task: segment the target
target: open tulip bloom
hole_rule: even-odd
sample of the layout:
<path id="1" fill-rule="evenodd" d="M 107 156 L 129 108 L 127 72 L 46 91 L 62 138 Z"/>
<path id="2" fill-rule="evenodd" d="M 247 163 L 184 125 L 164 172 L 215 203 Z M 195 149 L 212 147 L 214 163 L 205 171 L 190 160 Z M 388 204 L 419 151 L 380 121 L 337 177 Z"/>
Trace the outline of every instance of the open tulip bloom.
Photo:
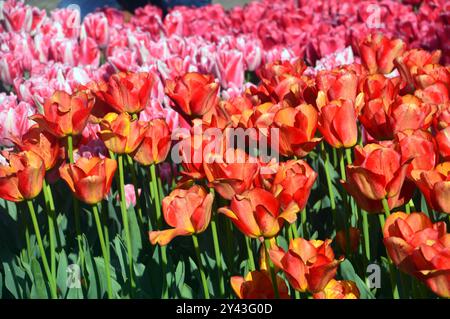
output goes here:
<path id="1" fill-rule="evenodd" d="M 376 299 L 450 298 L 450 53 L 448 43 L 448 3 L 444 0 L 412 1 L 263 0 L 226 10 L 219 4 L 197 7 L 177 6 L 164 15 L 162 9 L 149 4 L 130 13 L 105 6 L 83 17 L 72 7 L 45 11 L 19 0 L 0 1 L 0 259 L 0 298 L 103 298 L 114 299 L 145 298 L 302 299 Z"/>

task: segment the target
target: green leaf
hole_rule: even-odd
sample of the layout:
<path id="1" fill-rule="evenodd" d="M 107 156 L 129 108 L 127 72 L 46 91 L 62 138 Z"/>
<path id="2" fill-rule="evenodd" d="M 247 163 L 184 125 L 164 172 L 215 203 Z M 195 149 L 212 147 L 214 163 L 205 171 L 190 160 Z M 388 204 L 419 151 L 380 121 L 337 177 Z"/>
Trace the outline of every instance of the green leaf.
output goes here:
<path id="1" fill-rule="evenodd" d="M 185 283 L 184 283 L 181 289 L 181 298 L 188 299 L 192 299 L 193 297 L 193 292 L 191 287 Z"/>
<path id="2" fill-rule="evenodd" d="M 60 291 L 62 296 L 66 296 L 67 290 L 67 281 L 68 261 L 67 256 L 64 250 L 62 250 L 59 255 L 58 261 L 57 272 L 57 285 Z"/>
<path id="3" fill-rule="evenodd" d="M 87 245 L 87 240 L 85 236 L 83 236 L 84 246 L 85 262 L 85 266 L 88 274 L 89 286 L 87 294 L 87 298 L 91 299 L 102 298 L 103 292 L 105 291 L 101 291 L 98 275 L 94 266 L 93 259 L 92 261 L 91 251 L 88 244 Z"/>
<path id="4" fill-rule="evenodd" d="M 127 278 L 127 272 L 125 266 L 126 261 L 124 260 L 124 256 L 126 256 L 125 248 L 119 236 L 116 236 L 116 237 L 113 242 L 114 242 L 114 250 L 117 256 L 120 265 L 123 282 L 126 282 Z"/>
<path id="5" fill-rule="evenodd" d="M 41 267 L 39 263 L 36 259 L 32 259 L 31 263 L 31 267 L 34 279 L 30 297 L 34 299 L 47 299 L 48 297 L 47 289 L 46 288 L 44 276 Z"/>
<path id="6" fill-rule="evenodd" d="M 131 207 L 128 211 L 129 221 L 130 235 L 131 239 L 132 247 L 133 260 L 136 261 L 140 252 L 142 249 L 142 245 L 141 230 L 138 223 L 135 210 Z"/>
<path id="7" fill-rule="evenodd" d="M 340 265 L 340 269 L 343 279 L 354 281 L 357 286 L 360 292 L 360 295 L 361 299 L 375 299 L 375 297 L 372 293 L 368 288 L 365 283 L 356 273 L 352 265 L 349 260 L 344 260 Z"/>

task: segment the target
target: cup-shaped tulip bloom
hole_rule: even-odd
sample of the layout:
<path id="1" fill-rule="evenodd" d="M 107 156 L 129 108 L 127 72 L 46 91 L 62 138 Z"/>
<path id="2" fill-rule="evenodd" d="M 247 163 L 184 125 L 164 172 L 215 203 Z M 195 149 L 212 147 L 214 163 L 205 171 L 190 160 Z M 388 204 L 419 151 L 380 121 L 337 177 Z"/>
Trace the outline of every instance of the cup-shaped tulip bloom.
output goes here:
<path id="1" fill-rule="evenodd" d="M 116 113 L 108 113 L 102 120 L 100 123 L 101 130 L 97 134 L 103 141 L 109 150 L 117 154 L 129 154 L 136 150 L 144 138 L 148 125 L 141 121 L 132 119 L 128 113 L 121 113 L 120 115 Z"/>
<path id="2" fill-rule="evenodd" d="M 291 107 L 285 107 L 276 112 L 273 121 L 274 127 L 279 128 L 279 151 L 282 156 L 294 156 L 303 157 L 313 150 L 317 144 L 321 141 L 321 138 L 313 137 L 317 128 L 318 118 L 317 110 L 311 105 L 307 104 L 302 104 L 295 108 Z"/>
<path id="3" fill-rule="evenodd" d="M 438 222 L 433 224 L 425 214 L 421 213 L 415 213 L 407 214 L 400 211 L 389 216 L 386 221 L 383 232 L 385 246 L 390 257 L 397 266 L 403 271 L 413 275 L 424 282 L 435 293 L 443 297 L 450 297 L 450 257 L 448 253 L 450 246 L 450 234 L 447 233 L 445 222 Z"/>
<path id="4" fill-rule="evenodd" d="M 295 211 L 288 210 L 280 213 L 280 205 L 274 195 L 270 192 L 260 188 L 254 188 L 239 195 L 235 195 L 231 201 L 230 207 L 221 207 L 218 212 L 225 214 L 236 226 L 244 235 L 254 238 L 262 237 L 271 238 L 277 235 L 281 229 L 285 220 L 292 224 L 296 219 Z"/>
<path id="5" fill-rule="evenodd" d="M 310 194 L 311 189 L 317 177 L 317 173 L 303 160 L 289 160 L 289 161 L 281 163 L 278 168 L 272 183 L 272 191 L 280 202 L 281 208 L 284 210 L 294 207 L 294 210 L 298 212 L 304 209 Z"/>
<path id="6" fill-rule="evenodd" d="M 358 205 L 365 210 L 369 212 L 381 212 L 383 209 L 382 200 L 387 199 L 390 209 L 400 206 L 412 197 L 412 192 L 403 187 L 409 161 L 402 162 L 400 154 L 394 148 L 378 144 L 368 144 L 363 147 L 359 146 L 355 146 L 355 159 L 353 164 L 347 166 L 346 171 L 347 181 L 342 181 L 343 185 L 349 194 L 354 197 Z"/>
<path id="7" fill-rule="evenodd" d="M 283 270 L 289 282 L 294 289 L 303 292 L 307 291 L 314 292 L 318 292 L 324 289 L 330 280 L 335 277 L 339 265 L 343 258 L 336 260 L 334 253 L 330 245 L 332 240 L 306 240 L 302 238 L 296 238 L 290 242 L 288 251 L 284 252 L 280 250 L 270 250 L 269 255 L 276 266 Z"/>
<path id="8" fill-rule="evenodd" d="M 250 189 L 255 178 L 258 172 L 259 166 L 256 159 L 250 156 L 240 149 L 228 149 L 223 154 L 216 154 L 212 153 L 206 154 L 203 165 L 206 176 L 211 186 L 224 198 L 230 200 L 237 194 L 241 194 L 245 191 Z"/>
<path id="9" fill-rule="evenodd" d="M 364 128 L 372 137 L 378 140 L 389 140 L 394 137 L 394 133 L 389 119 L 390 117 L 390 107 L 391 103 L 390 99 L 382 98 L 374 98 L 376 99 L 367 100 L 364 105 L 359 116 L 359 120 Z"/>
<path id="10" fill-rule="evenodd" d="M 400 39 L 390 39 L 380 33 L 374 33 L 369 35 L 360 43 L 359 48 L 362 63 L 368 70 L 370 74 L 378 73 L 387 74 L 391 72 L 394 68 L 394 59 L 402 55 L 406 48 L 406 44 Z"/>
<path id="11" fill-rule="evenodd" d="M 37 122 L 42 129 L 47 131 L 57 137 L 60 138 L 70 135 L 80 135 L 87 124 L 89 116 L 94 105 L 94 98 L 86 93 L 79 91 L 71 95 L 63 91 L 56 91 L 50 98 L 46 100 L 43 106 L 44 114 L 37 114 L 31 117 L 31 119 Z"/>
<path id="12" fill-rule="evenodd" d="M 180 111 L 189 116 L 198 117 L 203 115 L 213 108 L 218 102 L 219 83 L 214 82 L 214 77 L 193 72 L 191 73 L 187 73 L 181 77 L 179 77 L 174 80 L 167 80 L 165 89 L 168 96 L 172 99 L 179 111 Z"/>
<path id="13" fill-rule="evenodd" d="M 60 167 L 59 170 L 61 178 L 66 182 L 73 193 L 79 200 L 88 204 L 95 204 L 101 202 L 106 196 L 109 193 L 114 174 L 117 168 L 117 164 L 115 159 L 94 157 L 89 158 L 81 157 L 73 164 L 67 163 Z"/>
<path id="14" fill-rule="evenodd" d="M 361 236 L 361 233 L 359 229 L 354 227 L 349 227 L 349 244 L 350 252 L 354 253 L 358 251 L 358 248 Z M 340 230 L 336 232 L 336 237 L 335 239 L 338 245 L 342 252 L 346 252 L 347 244 L 347 239 L 345 230 Z"/>
<path id="15" fill-rule="evenodd" d="M 411 177 L 424 196 L 429 206 L 435 210 L 440 212 L 444 212 L 450 214 L 450 162 L 445 162 L 438 165 L 434 169 L 426 171 L 427 170 L 413 170 L 411 173 Z"/>
<path id="16" fill-rule="evenodd" d="M 45 164 L 41 157 L 37 154 L 31 151 L 24 151 L 19 153 L 2 153 L 3 157 L 0 166 L 0 198 L 10 201 L 18 202 L 35 198 L 42 190 L 44 175 L 45 177 Z"/>
<path id="17" fill-rule="evenodd" d="M 317 74 L 316 78 L 318 90 L 324 92 L 328 100 L 339 100 L 341 99 L 346 100 L 355 101 L 357 95 L 358 79 L 357 73 L 351 70 L 342 69 L 328 71 L 330 70 L 321 71 Z"/>
<path id="18" fill-rule="evenodd" d="M 444 160 L 449 161 L 450 159 L 450 126 L 449 126 L 444 129 L 438 132 L 435 137 L 436 142 L 438 146 L 439 152 L 439 153 Z"/>
<path id="19" fill-rule="evenodd" d="M 141 144 L 135 150 L 132 155 L 133 159 L 142 165 L 147 166 L 153 164 L 157 164 L 165 160 L 170 150 L 171 143 L 171 139 L 170 130 L 166 122 L 162 119 L 154 119 L 148 123 L 148 126 Z"/>
<path id="20" fill-rule="evenodd" d="M 235 276 L 231 277 L 230 282 L 233 290 L 239 299 L 275 299 L 275 294 L 272 282 L 271 277 L 268 271 L 264 270 L 256 271 L 249 272 L 245 277 Z M 284 299 L 289 299 L 289 291 L 287 285 L 281 277 L 277 276 L 276 277 L 279 295 L 279 298 Z"/>
<path id="21" fill-rule="evenodd" d="M 98 98 L 106 103 L 118 112 L 138 113 L 146 107 L 149 101 L 152 88 L 154 81 L 153 75 L 151 73 L 143 72 L 134 73 L 130 72 L 122 72 L 112 75 L 109 79 L 105 90 L 99 90 L 95 91 L 95 94 Z"/>
<path id="22" fill-rule="evenodd" d="M 174 228 L 158 231 L 151 231 L 149 234 L 150 241 L 153 245 L 158 244 L 161 246 L 167 245 L 175 236 L 187 236 L 204 232 L 210 223 L 212 206 L 214 198 L 213 194 L 208 192 L 201 186 L 195 185 L 187 189 L 175 189 L 167 196 L 162 201 L 163 216 L 167 224 Z"/>
<path id="23" fill-rule="evenodd" d="M 390 107 L 389 118 L 390 124 L 394 132 L 398 132 L 410 129 L 414 130 L 421 129 L 426 130 L 432 124 L 433 117 L 437 110 L 435 105 L 422 102 L 420 99 L 412 95 L 398 96 L 396 100 Z"/>
<path id="24" fill-rule="evenodd" d="M 349 280 L 339 280 L 331 279 L 323 290 L 312 295 L 314 299 L 359 299 L 360 295 L 359 290 L 354 282 Z"/>
<path id="25" fill-rule="evenodd" d="M 328 103 L 324 101 L 324 104 L 318 103 L 319 110 L 318 127 L 326 142 L 335 148 L 340 148 L 344 147 L 346 148 L 353 147 L 357 142 L 358 135 L 357 118 L 357 111 L 352 101 L 348 100 L 335 100 Z M 321 94 L 319 93 L 318 101 L 320 98 Z"/>
<path id="26" fill-rule="evenodd" d="M 46 131 L 41 130 L 38 125 L 34 125 L 23 135 L 21 139 L 14 140 L 14 142 L 18 148 L 22 151 L 31 151 L 39 155 L 43 159 L 45 166 L 46 171 L 49 170 L 55 166 L 59 157 L 60 148 L 59 141 L 56 137 Z"/>

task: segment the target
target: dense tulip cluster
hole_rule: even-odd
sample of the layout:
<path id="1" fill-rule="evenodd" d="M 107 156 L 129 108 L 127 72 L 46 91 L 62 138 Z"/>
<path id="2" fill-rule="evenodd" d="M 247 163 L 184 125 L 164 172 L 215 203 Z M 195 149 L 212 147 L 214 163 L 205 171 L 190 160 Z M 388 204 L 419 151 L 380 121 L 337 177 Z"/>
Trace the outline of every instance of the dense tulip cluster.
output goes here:
<path id="1" fill-rule="evenodd" d="M 200 9 L 177 7 L 163 19 L 159 9 L 148 5 L 131 16 L 107 7 L 80 19 L 80 13 L 72 9 L 54 10 L 51 15 L 18 1 L 0 1 L 0 78 L 4 92 L 0 93 L 0 183 L 1 213 L 21 225 L 26 243 L 13 253 L 27 270 L 45 273 L 45 283 L 31 277 L 31 297 L 86 297 L 227 297 L 233 291 L 238 298 L 285 298 L 348 299 L 382 297 L 426 297 L 426 287 L 439 297 L 450 297 L 450 238 L 446 226 L 450 217 L 450 77 L 448 37 L 448 2 L 436 0 L 425 1 L 418 7 L 394 1 L 261 1 L 227 11 L 217 4 Z M 84 280 L 77 296 L 62 278 L 69 261 L 80 266 Z M 390 287 L 367 287 L 367 266 L 383 263 Z M 18 281 L 18 266 L 4 262 L 0 268 L 0 292 L 16 298 L 28 295 L 1 284 L 7 270 L 13 268 Z M 29 221 L 22 202 L 28 206 L 37 245 L 30 245 Z"/>

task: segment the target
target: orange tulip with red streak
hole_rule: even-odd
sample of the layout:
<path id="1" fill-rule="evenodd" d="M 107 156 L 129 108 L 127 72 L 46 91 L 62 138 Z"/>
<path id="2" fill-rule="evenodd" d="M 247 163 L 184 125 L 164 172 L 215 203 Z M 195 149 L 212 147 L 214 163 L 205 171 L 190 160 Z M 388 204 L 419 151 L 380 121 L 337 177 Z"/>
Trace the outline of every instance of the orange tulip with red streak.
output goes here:
<path id="1" fill-rule="evenodd" d="M 171 142 L 171 136 L 169 127 L 163 119 L 154 119 L 148 123 L 148 126 L 141 144 L 140 144 L 132 154 L 133 159 L 142 165 L 147 166 L 153 164 L 157 164 L 165 160 L 170 150 Z"/>
<path id="2" fill-rule="evenodd" d="M 360 294 L 359 290 L 354 282 L 349 280 L 339 280 L 331 279 L 325 288 L 321 291 L 313 294 L 313 299 L 360 299 Z"/>
<path id="3" fill-rule="evenodd" d="M 307 104 L 303 104 L 294 108 L 292 107 L 286 107 L 279 110 L 275 113 L 272 126 L 279 129 L 279 151 L 282 156 L 294 156 L 303 157 L 313 150 L 317 144 L 321 141 L 321 138 L 313 137 L 317 128 L 318 118 L 317 110 L 311 105 Z"/>
<path id="4" fill-rule="evenodd" d="M 249 273 L 244 277 L 239 276 L 235 276 L 231 277 L 230 282 L 233 290 L 239 299 L 275 299 L 275 294 L 270 274 L 266 270 L 262 270 L 258 271 L 256 270 Z M 279 298 L 284 299 L 289 299 L 289 291 L 287 285 L 281 277 L 277 276 L 276 277 L 279 295 Z"/>
<path id="5" fill-rule="evenodd" d="M 274 195 L 270 192 L 260 188 L 254 188 L 239 195 L 234 196 L 229 207 L 221 207 L 218 211 L 226 215 L 244 235 L 254 238 L 262 237 L 269 238 L 276 236 L 282 228 L 285 220 L 290 223 L 296 221 L 296 212 L 293 210 L 286 210 L 280 214 L 280 206 Z"/>
<path id="6" fill-rule="evenodd" d="M 358 95 L 356 106 L 351 100 L 334 100 L 330 102 L 327 102 L 323 92 L 320 91 L 317 100 L 317 105 L 319 109 L 318 126 L 319 131 L 321 132 L 328 144 L 335 148 L 347 148 L 352 147 L 357 143 L 358 135 L 357 119 L 359 111 L 358 109 L 363 100 L 363 95 Z"/>
<path id="7" fill-rule="evenodd" d="M 285 210 L 293 209 L 298 212 L 304 209 L 310 194 L 311 189 L 317 177 L 317 173 L 308 165 L 308 163 L 302 160 L 288 160 L 290 161 L 280 163 L 277 171 L 272 183 L 272 191 L 279 201 L 282 209 Z"/>
<path id="8" fill-rule="evenodd" d="M 65 164 L 59 168 L 60 176 L 68 185 L 71 190 L 78 199 L 88 204 L 95 204 L 101 202 L 106 197 L 110 190 L 114 174 L 117 168 L 117 164 L 115 160 L 108 158 L 91 157 L 93 158 L 80 157 L 74 164 Z"/>
<path id="9" fill-rule="evenodd" d="M 341 69 L 336 69 L 334 70 L 329 70 L 321 71 L 317 74 L 316 78 L 317 86 L 318 90 L 323 92 L 328 100 L 349 100 L 355 102 L 356 97 L 358 92 L 357 90 L 358 86 L 358 78 L 357 73 L 351 70 Z"/>
<path id="10" fill-rule="evenodd" d="M 443 129 L 436 134 L 435 139 L 438 146 L 439 153 L 444 160 L 449 161 L 450 159 L 450 126 Z"/>
<path id="11" fill-rule="evenodd" d="M 400 206 L 411 198 L 413 189 L 409 187 L 403 187 L 408 166 L 410 161 L 403 162 L 400 155 L 394 148 L 378 144 L 368 144 L 363 147 L 357 145 L 354 150 L 355 158 L 353 165 L 347 165 L 346 170 L 347 181 L 341 181 L 344 187 L 350 195 L 354 197 L 358 205 L 363 209 L 369 212 L 381 212 L 383 209 L 382 200 L 386 198 L 390 209 Z"/>
<path id="12" fill-rule="evenodd" d="M 435 210 L 449 214 L 450 214 L 450 162 L 445 162 L 438 165 L 433 170 L 413 170 L 411 173 L 412 178 L 419 189 L 424 196 L 428 204 Z"/>
<path id="13" fill-rule="evenodd" d="M 407 173 L 408 179 L 411 179 L 411 170 L 430 170 L 434 168 L 438 160 L 438 157 L 435 142 L 432 135 L 429 132 L 421 130 L 407 130 L 396 134 L 395 140 L 396 148 L 401 155 L 402 163 L 412 158 L 412 160 L 408 166 Z"/>
<path id="14" fill-rule="evenodd" d="M 380 73 L 387 74 L 391 72 L 394 68 L 394 59 L 402 55 L 406 48 L 406 44 L 400 39 L 390 39 L 380 33 L 372 33 L 365 38 L 359 45 L 359 51 L 362 63 L 368 70 L 370 74 Z"/>
<path id="15" fill-rule="evenodd" d="M 22 151 L 31 151 L 39 155 L 44 161 L 46 172 L 55 166 L 59 158 L 60 150 L 59 140 L 51 134 L 46 131 L 40 129 L 38 125 L 34 125 L 23 135 L 21 139 L 14 140 L 14 142 L 18 148 Z"/>
<path id="16" fill-rule="evenodd" d="M 121 113 L 120 115 L 116 113 L 108 113 L 102 120 L 100 123 L 101 130 L 97 134 L 103 141 L 109 150 L 117 154 L 129 154 L 136 150 L 144 138 L 148 127 L 147 123 L 137 120 L 132 120 L 131 116 L 127 113 Z"/>
<path id="17" fill-rule="evenodd" d="M 205 155 L 205 159 L 203 165 L 205 174 L 210 186 L 214 188 L 223 198 L 231 200 L 235 194 L 240 194 L 251 188 L 254 179 L 259 170 L 259 166 L 256 159 L 250 156 L 240 149 L 228 149 L 222 154 L 218 154 L 210 153 Z"/>
<path id="18" fill-rule="evenodd" d="M 31 151 L 25 151 L 17 153 L 10 153 L 6 152 L 2 153 L 3 159 L 2 163 L 0 163 L 0 198 L 2 198 L 9 201 L 18 202 L 35 198 L 41 191 L 43 186 L 43 181 L 45 174 L 45 164 L 41 157 L 37 154 Z"/>
<path id="19" fill-rule="evenodd" d="M 87 123 L 92 109 L 94 105 L 94 98 L 88 94 L 80 91 L 70 95 L 63 91 L 56 91 L 50 98 L 46 100 L 43 106 L 44 114 L 37 114 L 32 116 L 31 119 L 38 123 L 40 127 L 57 137 L 60 138 L 70 135 L 77 135 L 81 134 Z"/>
<path id="20" fill-rule="evenodd" d="M 118 112 L 138 113 L 146 107 L 150 98 L 150 94 L 154 81 L 153 75 L 146 72 L 130 73 L 132 72 L 120 72 L 110 76 L 107 84 L 104 90 L 101 89 L 94 91 L 95 96 L 106 103 Z"/>
<path id="21" fill-rule="evenodd" d="M 361 236 L 361 233 L 359 229 L 354 227 L 349 227 L 349 237 L 350 243 L 349 247 L 351 252 L 354 253 L 358 251 L 358 248 Z M 341 230 L 336 232 L 336 237 L 335 239 L 338 245 L 342 252 L 346 252 L 347 243 L 346 234 L 344 230 Z"/>
<path id="22" fill-rule="evenodd" d="M 283 270 L 289 282 L 294 289 L 303 292 L 307 291 L 314 292 L 318 292 L 324 289 L 330 280 L 335 277 L 339 264 L 343 261 L 343 257 L 336 261 L 331 245 L 331 240 L 306 240 L 302 238 L 296 238 L 290 242 L 288 251 L 284 252 L 278 249 L 276 250 L 271 249 L 269 252 L 270 257 L 276 266 Z"/>
<path id="23" fill-rule="evenodd" d="M 178 110 L 189 116 L 197 117 L 203 115 L 213 108 L 218 102 L 218 97 L 219 85 L 215 82 L 213 77 L 209 75 L 205 75 L 195 72 L 187 73 L 181 77 L 178 77 L 174 80 L 167 80 L 165 87 L 166 94 L 170 97 L 175 104 Z"/>
<path id="24" fill-rule="evenodd" d="M 213 194 L 208 192 L 201 186 L 195 185 L 187 189 L 176 189 L 163 199 L 162 203 L 163 215 L 166 222 L 172 229 L 157 231 L 151 231 L 149 234 L 150 241 L 153 245 L 158 244 L 161 246 L 167 245 L 175 236 L 185 236 L 204 232 L 210 223 L 212 206 L 214 198 Z"/>
<path id="25" fill-rule="evenodd" d="M 397 212 L 388 217 L 383 230 L 384 242 L 390 257 L 397 266 L 403 271 L 415 276 L 426 284 L 433 292 L 442 297 L 450 297 L 450 234 L 447 233 L 445 222 L 438 222 L 433 224 L 427 216 L 423 213 L 416 213 L 406 214 L 402 212 Z"/>

